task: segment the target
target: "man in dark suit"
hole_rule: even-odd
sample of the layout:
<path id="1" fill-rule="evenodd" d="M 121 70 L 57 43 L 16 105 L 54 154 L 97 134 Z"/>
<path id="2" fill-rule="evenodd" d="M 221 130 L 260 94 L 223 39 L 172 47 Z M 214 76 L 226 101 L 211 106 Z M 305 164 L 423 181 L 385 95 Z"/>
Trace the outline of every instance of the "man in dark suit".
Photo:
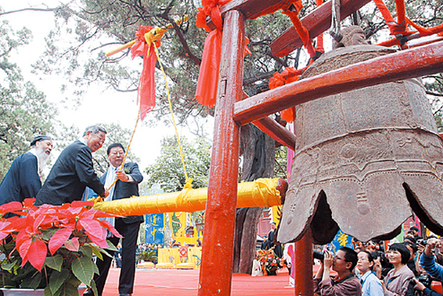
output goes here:
<path id="1" fill-rule="evenodd" d="M 47 136 L 41 135 L 34 138 L 31 143 L 31 150 L 19 156 L 15 159 L 0 185 L 0 205 L 2 205 L 14 201 L 22 202 L 25 198 L 35 198 L 41 187 L 40 175 L 43 168 L 50 156 L 53 147 L 52 140 Z"/>
<path id="2" fill-rule="evenodd" d="M 82 194 L 87 186 L 93 189 L 100 196 L 107 196 L 108 192 L 101 183 L 94 170 L 92 160 L 92 153 L 101 148 L 106 138 L 106 130 L 100 126 L 94 125 L 86 128 L 82 138 L 73 142 L 63 150 L 52 168 L 43 186 L 37 195 L 35 204 L 38 205 L 46 204 L 59 205 L 77 200 L 81 200 Z"/>
<path id="3" fill-rule="evenodd" d="M 138 184 L 142 182 L 143 177 L 136 163 L 129 162 L 125 164 L 123 170 L 119 168 L 123 162 L 125 151 L 121 143 L 114 143 L 108 146 L 107 152 L 108 158 L 111 164 L 108 170 L 100 179 L 107 189 L 117 178 L 115 185 L 109 189 L 110 195 L 104 200 L 115 200 L 139 195 Z M 119 281 L 119 296 L 128 296 L 132 294 L 134 282 L 136 265 L 136 257 L 137 241 L 140 225 L 144 221 L 143 216 L 131 216 L 124 218 L 106 218 L 116 229 L 123 237 L 121 253 L 122 257 L 122 263 Z M 103 256 L 103 260 L 98 259 L 96 263 L 100 273 L 94 276 L 94 280 L 96 284 L 99 296 L 101 296 L 103 291 L 110 266 L 113 258 L 107 256 Z M 119 238 L 113 236 L 108 239 L 116 246 L 119 242 Z M 83 295 L 92 295 L 90 290 Z M 112 256 L 114 252 L 109 252 Z"/>

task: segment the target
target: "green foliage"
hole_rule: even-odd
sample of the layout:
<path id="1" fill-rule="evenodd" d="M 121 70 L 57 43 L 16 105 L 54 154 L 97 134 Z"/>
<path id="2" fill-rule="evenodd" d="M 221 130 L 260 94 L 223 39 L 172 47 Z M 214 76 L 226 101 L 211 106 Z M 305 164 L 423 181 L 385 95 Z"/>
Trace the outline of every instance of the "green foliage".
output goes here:
<path id="1" fill-rule="evenodd" d="M 152 262 L 156 264 L 157 264 L 158 260 L 158 256 L 156 256 L 156 254 L 155 250 L 147 250 L 140 252 L 137 256 L 137 260 L 142 260 L 146 262 Z"/>
<path id="2" fill-rule="evenodd" d="M 180 155 L 178 144 L 175 136 L 169 137 L 163 139 L 160 155 L 153 164 L 147 167 L 145 172 L 148 176 L 146 182 L 150 188 L 154 184 L 159 184 L 165 192 L 172 192 L 181 191 L 186 183 L 186 180 Z M 209 175 L 210 159 L 210 145 L 206 140 L 201 138 L 190 141 L 185 137 L 180 138 L 188 177 L 193 179 L 193 188 L 198 188 L 207 187 Z"/>
<path id="3" fill-rule="evenodd" d="M 132 40 L 140 25 L 147 25 L 155 27 L 162 26 L 187 14 L 191 16 L 188 21 L 166 32 L 162 39 L 162 44 L 159 49 L 161 60 L 169 80 L 170 91 L 174 108 L 179 124 L 184 123 L 188 117 L 212 115 L 214 111 L 198 104 L 194 98 L 205 37 L 209 34 L 195 26 L 197 9 L 200 5 L 200 1 L 185 0 L 179 1 L 156 0 L 152 1 L 94 0 L 87 0 L 80 2 L 64 4 L 55 10 L 58 26 L 48 35 L 45 56 L 34 65 L 37 72 L 44 74 L 57 74 L 65 76 L 68 82 L 61 89 L 74 94 L 79 103 L 83 95 L 92 84 L 100 82 L 119 91 L 136 91 L 142 63 L 141 57 L 130 61 L 128 49 L 107 59 L 106 52 Z M 247 22 L 246 35 L 250 41 L 249 47 L 252 53 L 245 58 L 244 80 L 245 90 L 250 95 L 267 89 L 268 80 L 275 71 L 281 71 L 283 67 L 296 65 L 299 59 L 295 53 L 283 58 L 273 57 L 270 53 L 270 42 L 292 25 L 288 17 L 279 12 Z M 157 105 L 153 112 L 155 118 L 148 118 L 150 124 L 157 124 L 160 119 L 170 125 L 161 117 L 169 112 L 162 75 L 158 72 L 156 85 Z M 301 14 L 304 15 L 315 8 L 314 0 L 304 1 L 305 7 Z"/>
<path id="4" fill-rule="evenodd" d="M 53 104 L 46 101 L 46 96 L 41 92 L 29 81 L 25 81 L 18 66 L 11 62 L 11 53 L 19 47 L 28 44 L 32 38 L 32 34 L 28 29 L 24 28 L 18 31 L 13 31 L 6 20 L 0 23 L 0 34 L 2 37 L 0 40 L 0 152 L 2 156 L 0 160 L 0 180 L 4 177 L 12 162 L 16 157 L 30 149 L 30 142 L 37 134 L 46 134 L 53 137 L 55 136 L 54 125 L 58 123 L 53 118 L 58 113 Z"/>
<path id="5" fill-rule="evenodd" d="M 274 174 L 273 178 L 280 178 L 287 179 L 287 174 L 286 170 L 287 166 L 287 158 L 288 148 L 285 146 L 281 146 L 275 149 L 275 159 Z"/>

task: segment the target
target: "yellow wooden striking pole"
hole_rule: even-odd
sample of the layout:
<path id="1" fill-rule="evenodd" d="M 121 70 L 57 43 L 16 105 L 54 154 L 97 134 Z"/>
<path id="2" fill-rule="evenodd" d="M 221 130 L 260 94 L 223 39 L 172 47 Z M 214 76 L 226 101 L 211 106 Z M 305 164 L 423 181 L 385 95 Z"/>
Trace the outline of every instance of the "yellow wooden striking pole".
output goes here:
<path id="1" fill-rule="evenodd" d="M 135 197 L 111 201 L 99 202 L 94 205 L 94 209 L 122 216 L 139 215 L 172 212 L 192 212 L 205 210 L 207 195 L 207 188 L 194 189 L 186 188 L 180 192 L 168 193 L 156 195 Z M 281 205 L 281 196 L 285 194 L 283 191 L 281 195 L 279 190 L 285 191 L 286 187 L 279 188 L 279 178 L 274 179 L 258 179 L 252 182 L 246 182 L 238 184 L 237 203 L 237 208 L 252 207 L 269 207 L 277 205 Z"/>

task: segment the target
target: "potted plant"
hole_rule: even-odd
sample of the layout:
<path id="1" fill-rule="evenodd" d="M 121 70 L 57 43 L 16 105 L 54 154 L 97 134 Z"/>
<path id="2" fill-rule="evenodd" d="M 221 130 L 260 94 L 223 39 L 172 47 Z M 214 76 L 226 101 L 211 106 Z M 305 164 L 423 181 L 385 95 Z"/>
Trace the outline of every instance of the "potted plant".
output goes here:
<path id="1" fill-rule="evenodd" d="M 110 223 L 99 218 L 111 216 L 100 211 L 94 210 L 92 201 L 77 201 L 59 206 L 43 205 L 39 207 L 33 206 L 35 199 L 26 199 L 23 203 L 13 202 L 0 206 L 0 268 L 1 273 L 0 284 L 6 296 L 9 288 L 32 289 L 44 289 L 44 296 L 79 296 L 78 288 L 82 282 L 98 295 L 93 278 L 94 273 L 98 271 L 93 261 L 93 256 L 100 258 L 104 255 L 109 255 L 104 249 L 116 250 L 114 245 L 106 240 L 108 230 L 117 236 L 121 237 Z M 4 218 L 12 214 L 12 217 Z"/>
<path id="2" fill-rule="evenodd" d="M 257 253 L 257 258 L 255 258 L 259 261 L 264 275 L 276 275 L 277 270 L 286 266 L 284 260 L 280 258 L 276 255 L 272 249 L 268 250 L 259 250 Z"/>
<path id="3" fill-rule="evenodd" d="M 145 262 L 151 262 L 155 264 L 159 263 L 158 262 L 158 257 L 155 250 L 147 250 L 140 252 L 137 256 L 137 261 L 141 261 L 142 260 Z"/>

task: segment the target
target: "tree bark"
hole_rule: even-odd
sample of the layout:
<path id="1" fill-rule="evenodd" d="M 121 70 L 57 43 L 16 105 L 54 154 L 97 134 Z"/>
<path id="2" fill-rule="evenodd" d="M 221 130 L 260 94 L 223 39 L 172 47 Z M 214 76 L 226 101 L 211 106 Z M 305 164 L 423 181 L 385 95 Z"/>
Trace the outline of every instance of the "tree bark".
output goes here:
<path id="1" fill-rule="evenodd" d="M 243 165 L 242 169 L 241 180 L 246 181 L 252 181 L 258 178 L 268 178 L 273 176 L 275 155 L 275 144 L 274 140 L 262 132 L 252 124 L 249 124 L 241 127 L 241 135 L 240 152 L 243 156 Z M 237 209 L 234 243 L 234 262 L 233 271 L 236 273 L 244 273 L 251 274 L 253 261 L 256 251 L 257 225 L 263 209 L 258 207 L 252 208 Z"/>

